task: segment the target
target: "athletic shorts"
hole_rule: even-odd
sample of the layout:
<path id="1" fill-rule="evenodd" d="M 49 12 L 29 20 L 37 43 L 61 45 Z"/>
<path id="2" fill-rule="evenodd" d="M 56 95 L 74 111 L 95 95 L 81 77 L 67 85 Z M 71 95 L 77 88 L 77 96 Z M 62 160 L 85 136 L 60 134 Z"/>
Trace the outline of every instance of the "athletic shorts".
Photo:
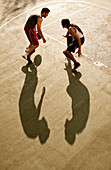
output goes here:
<path id="1" fill-rule="evenodd" d="M 73 37 L 70 36 L 68 37 L 71 44 L 69 45 L 67 49 L 69 52 L 73 52 L 73 54 L 78 47 L 79 47 L 78 42 L 79 41 L 75 40 L 71 43 L 71 38 Z M 80 37 L 81 43 L 81 45 L 84 43 L 85 39 L 83 36 L 81 39 Z"/>
<path id="2" fill-rule="evenodd" d="M 24 29 L 24 30 L 29 41 L 32 45 L 39 45 L 38 37 L 35 31 L 32 29 L 25 26 Z"/>

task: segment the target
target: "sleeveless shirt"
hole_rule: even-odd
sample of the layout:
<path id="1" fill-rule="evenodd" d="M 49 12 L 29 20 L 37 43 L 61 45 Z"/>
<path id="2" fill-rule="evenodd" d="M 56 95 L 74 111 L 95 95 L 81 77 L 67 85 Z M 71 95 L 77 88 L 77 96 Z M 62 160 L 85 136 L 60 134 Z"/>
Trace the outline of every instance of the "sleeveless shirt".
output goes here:
<path id="1" fill-rule="evenodd" d="M 70 26 L 69 29 L 72 27 L 74 27 L 76 29 L 76 33 L 79 37 L 80 38 L 84 37 L 84 36 L 78 29 L 73 26 Z M 74 36 L 71 35 L 73 39 L 74 42 Z"/>
<path id="2" fill-rule="evenodd" d="M 41 16 L 37 15 L 31 15 L 28 19 L 25 25 L 25 26 L 29 28 L 34 29 L 34 28 L 37 23 L 38 18 L 43 18 Z"/>

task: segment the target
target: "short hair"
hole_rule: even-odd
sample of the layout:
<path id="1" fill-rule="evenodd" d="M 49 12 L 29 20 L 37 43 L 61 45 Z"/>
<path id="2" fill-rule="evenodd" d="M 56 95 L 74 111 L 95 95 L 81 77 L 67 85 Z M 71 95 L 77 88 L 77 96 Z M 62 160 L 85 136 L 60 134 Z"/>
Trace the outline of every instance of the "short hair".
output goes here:
<path id="1" fill-rule="evenodd" d="M 61 24 L 62 22 L 62 26 L 66 25 L 68 28 L 70 25 L 70 23 L 69 19 L 62 19 Z"/>
<path id="2" fill-rule="evenodd" d="M 45 7 L 46 8 L 42 8 L 41 13 L 45 12 L 46 13 L 50 12 L 50 10 L 49 9 Z"/>

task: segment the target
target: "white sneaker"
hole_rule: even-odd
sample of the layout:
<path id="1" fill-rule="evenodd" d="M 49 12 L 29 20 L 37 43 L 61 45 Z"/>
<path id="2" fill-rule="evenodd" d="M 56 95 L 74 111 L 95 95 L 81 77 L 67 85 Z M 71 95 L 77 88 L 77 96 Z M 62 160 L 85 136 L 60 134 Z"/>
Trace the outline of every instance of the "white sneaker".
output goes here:
<path id="1" fill-rule="evenodd" d="M 28 53 L 27 52 L 21 56 L 23 57 L 23 58 L 27 60 Z"/>
<path id="2" fill-rule="evenodd" d="M 26 47 L 25 52 L 26 52 L 31 48 Z"/>
<path id="3" fill-rule="evenodd" d="M 26 47 L 25 52 L 27 52 L 30 48 L 28 47 Z M 31 48 L 32 46 L 33 46 L 32 44 Z"/>

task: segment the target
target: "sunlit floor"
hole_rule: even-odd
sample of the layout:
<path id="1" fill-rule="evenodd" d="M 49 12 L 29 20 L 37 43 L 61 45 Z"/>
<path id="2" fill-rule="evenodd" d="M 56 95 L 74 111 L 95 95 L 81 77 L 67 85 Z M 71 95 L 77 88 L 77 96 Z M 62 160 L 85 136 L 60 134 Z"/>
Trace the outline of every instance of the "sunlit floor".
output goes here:
<path id="1" fill-rule="evenodd" d="M 110 143 L 111 139 L 110 133 L 111 129 L 111 124 L 110 115 L 111 111 L 110 107 L 111 95 L 111 37 L 111 6 L 107 7 L 104 5 L 106 1 L 101 1 L 101 4 L 94 3 L 83 1 L 42 1 L 30 6 L 26 7 L 23 12 L 9 20 L 4 19 L 0 26 L 0 56 L 1 60 L 0 67 L 0 89 L 1 93 L 0 98 L 0 120 L 1 135 L 0 144 L 0 151 L 1 155 L 0 160 L 0 169 L 5 170 L 97 170 L 111 170 L 111 147 Z M 27 61 L 22 58 L 25 49 L 29 44 L 24 32 L 24 25 L 28 16 L 35 13 L 39 14 L 43 6 L 47 6 L 51 10 L 50 14 L 43 22 L 42 29 L 47 41 L 45 44 L 40 39 L 40 45 L 34 54 L 31 56 L 33 63 L 27 66 Z M 61 27 L 61 19 L 68 18 L 72 21 L 71 22 L 80 26 L 84 33 L 85 37 L 85 42 L 82 48 L 83 55 L 79 58 L 76 56 L 81 65 L 74 74 L 71 70 L 73 65 L 71 61 L 66 59 L 62 52 L 66 49 L 66 39 L 62 36 L 66 34 L 66 30 Z"/>

